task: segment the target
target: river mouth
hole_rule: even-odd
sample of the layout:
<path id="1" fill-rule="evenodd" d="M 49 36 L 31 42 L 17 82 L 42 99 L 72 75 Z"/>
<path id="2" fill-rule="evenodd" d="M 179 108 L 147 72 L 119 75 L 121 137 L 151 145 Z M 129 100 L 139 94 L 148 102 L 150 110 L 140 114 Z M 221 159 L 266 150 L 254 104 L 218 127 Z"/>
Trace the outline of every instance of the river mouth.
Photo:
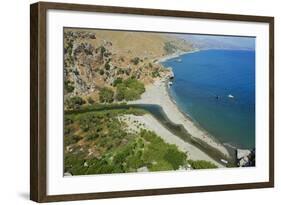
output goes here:
<path id="1" fill-rule="evenodd" d="M 228 166 L 235 167 L 235 156 L 230 151 L 230 156 L 226 157 L 225 155 L 202 140 L 192 137 L 184 127 L 183 125 L 172 122 L 167 116 L 161 106 L 154 104 L 114 104 L 112 105 L 103 105 L 105 106 L 100 105 L 97 107 L 90 106 L 82 108 L 78 110 L 73 110 L 65 111 L 64 114 L 74 114 L 90 112 L 105 111 L 135 108 L 143 110 L 147 112 L 153 116 L 160 123 L 172 133 L 180 138 L 185 141 L 193 145 L 208 155 L 216 161 L 221 164 L 225 166 L 226 165 L 222 163 L 221 159 L 225 159 L 229 162 Z"/>

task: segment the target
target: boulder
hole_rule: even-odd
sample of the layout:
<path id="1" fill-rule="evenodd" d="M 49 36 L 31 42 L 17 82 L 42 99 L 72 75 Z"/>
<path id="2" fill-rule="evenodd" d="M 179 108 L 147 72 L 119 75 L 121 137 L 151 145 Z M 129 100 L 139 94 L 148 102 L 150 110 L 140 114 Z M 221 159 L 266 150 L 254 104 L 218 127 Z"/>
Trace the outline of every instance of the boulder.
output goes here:
<path id="1" fill-rule="evenodd" d="M 240 167 L 243 167 L 247 165 L 249 163 L 249 159 L 246 155 L 245 157 L 241 158 L 238 163 L 239 168 Z"/>
<path id="2" fill-rule="evenodd" d="M 249 155 L 251 152 L 250 150 L 244 149 L 237 149 L 237 159 L 241 159 L 242 158 Z"/>
<path id="3" fill-rule="evenodd" d="M 239 149 L 236 150 L 237 165 L 240 167 L 246 167 L 255 166 L 255 150 Z"/>

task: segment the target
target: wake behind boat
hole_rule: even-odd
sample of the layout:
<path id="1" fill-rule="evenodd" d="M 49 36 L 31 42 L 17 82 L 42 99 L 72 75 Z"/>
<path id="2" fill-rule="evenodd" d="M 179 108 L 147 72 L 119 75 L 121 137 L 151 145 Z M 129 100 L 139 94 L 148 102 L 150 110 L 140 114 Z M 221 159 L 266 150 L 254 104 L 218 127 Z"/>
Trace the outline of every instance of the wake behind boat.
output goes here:
<path id="1" fill-rule="evenodd" d="M 229 93 L 228 98 L 232 98 L 233 100 L 234 96 L 230 94 Z"/>

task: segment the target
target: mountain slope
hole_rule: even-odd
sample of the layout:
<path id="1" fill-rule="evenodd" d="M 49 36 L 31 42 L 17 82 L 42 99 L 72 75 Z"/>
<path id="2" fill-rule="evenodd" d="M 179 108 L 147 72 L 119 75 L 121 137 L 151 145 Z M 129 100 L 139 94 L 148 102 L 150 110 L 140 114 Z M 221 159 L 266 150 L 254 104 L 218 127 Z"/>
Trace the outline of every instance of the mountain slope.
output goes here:
<path id="1" fill-rule="evenodd" d="M 109 87 L 115 89 L 113 85 L 117 79 L 123 79 L 134 78 L 145 84 L 153 82 L 153 78 L 162 76 L 168 71 L 161 65 L 157 63 L 157 59 L 175 52 L 182 51 L 188 51 L 193 49 L 191 44 L 184 40 L 174 36 L 160 33 L 142 32 L 115 31 L 103 30 L 77 29 L 67 28 L 64 31 L 64 87 L 65 99 L 72 96 L 90 96 L 98 101 L 98 94 L 103 87 Z"/>

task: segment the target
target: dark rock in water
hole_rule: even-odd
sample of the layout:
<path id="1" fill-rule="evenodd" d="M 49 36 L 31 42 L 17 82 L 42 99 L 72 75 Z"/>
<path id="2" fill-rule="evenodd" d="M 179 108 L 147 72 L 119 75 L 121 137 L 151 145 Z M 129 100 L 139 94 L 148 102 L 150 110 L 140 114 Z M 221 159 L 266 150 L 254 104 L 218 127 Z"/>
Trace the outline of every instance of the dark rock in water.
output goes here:
<path id="1" fill-rule="evenodd" d="M 241 149 L 237 149 L 236 152 L 236 156 L 237 160 L 236 158 L 237 166 L 240 167 L 250 167 L 255 166 L 255 149 L 251 150 Z"/>

